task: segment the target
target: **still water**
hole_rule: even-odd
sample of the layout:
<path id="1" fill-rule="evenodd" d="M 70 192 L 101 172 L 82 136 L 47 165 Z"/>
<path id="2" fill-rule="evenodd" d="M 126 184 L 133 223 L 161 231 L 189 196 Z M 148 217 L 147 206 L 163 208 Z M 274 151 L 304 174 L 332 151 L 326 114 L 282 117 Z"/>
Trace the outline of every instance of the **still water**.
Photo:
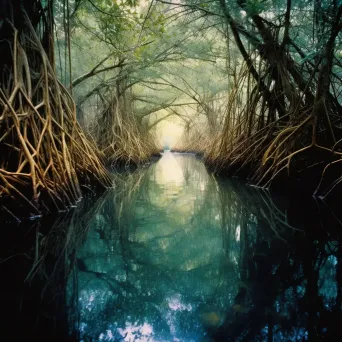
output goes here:
<path id="1" fill-rule="evenodd" d="M 37 222 L 13 245 L 4 244 L 0 249 L 7 251 L 0 262 L 4 308 L 8 314 L 2 321 L 5 333 L 4 341 L 35 339 L 45 341 L 180 341 L 341 341 L 341 335 L 342 273 L 341 223 L 336 214 L 323 203 L 297 201 L 271 197 L 268 193 L 230 181 L 217 179 L 207 172 L 202 162 L 191 155 L 179 155 L 166 152 L 157 163 L 129 174 L 117 175 L 116 187 L 99 198 L 95 196 L 85 199 L 80 207 L 56 220 Z"/>

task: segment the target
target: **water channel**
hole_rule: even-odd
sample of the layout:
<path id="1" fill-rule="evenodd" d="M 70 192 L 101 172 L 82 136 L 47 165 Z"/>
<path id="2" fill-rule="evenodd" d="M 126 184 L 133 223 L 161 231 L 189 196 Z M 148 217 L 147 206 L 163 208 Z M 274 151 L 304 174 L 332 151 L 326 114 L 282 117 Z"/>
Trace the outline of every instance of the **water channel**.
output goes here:
<path id="1" fill-rule="evenodd" d="M 243 185 L 236 181 L 219 179 L 208 173 L 203 163 L 193 155 L 182 155 L 165 152 L 157 163 L 131 173 L 117 175 L 117 188 L 108 190 L 102 197 L 91 195 L 84 199 L 77 208 L 57 219 L 44 218 L 40 221 L 7 232 L 0 246 L 1 253 L 0 266 L 3 316 L 2 321 L 3 341 L 41 340 L 46 341 L 180 341 L 341 341 L 342 337 L 338 324 L 342 319 L 342 265 L 341 224 L 335 212 L 323 203 L 315 201 L 304 202 L 271 196 L 268 192 Z"/>

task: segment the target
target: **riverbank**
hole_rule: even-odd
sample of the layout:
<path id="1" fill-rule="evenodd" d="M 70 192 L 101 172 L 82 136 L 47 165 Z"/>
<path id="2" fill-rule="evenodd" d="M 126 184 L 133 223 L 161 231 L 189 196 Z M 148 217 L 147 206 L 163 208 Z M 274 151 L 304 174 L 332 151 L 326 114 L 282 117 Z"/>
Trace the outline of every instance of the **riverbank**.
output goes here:
<path id="1" fill-rule="evenodd" d="M 332 205 L 335 201 L 339 199 L 339 189 L 341 188 L 340 181 L 341 170 L 339 164 L 334 165 L 334 160 L 329 159 L 324 162 L 318 163 L 308 167 L 303 167 L 299 170 L 292 170 L 284 169 L 273 178 L 265 178 L 263 182 L 259 185 L 260 177 L 260 161 L 256 161 L 247 163 L 234 163 L 230 164 L 221 160 L 213 160 L 207 156 L 205 152 L 201 151 L 191 151 L 179 149 L 175 149 L 170 152 L 185 154 L 192 154 L 202 159 L 208 171 L 221 178 L 229 178 L 238 179 L 248 185 L 262 188 L 266 188 L 276 194 L 280 194 L 285 197 L 294 198 L 299 197 L 303 199 L 307 199 L 312 197 L 323 200 Z M 309 163 L 302 160 L 302 164 Z"/>
<path id="2" fill-rule="evenodd" d="M 60 208 L 51 209 L 52 205 L 51 198 L 42 192 L 42 202 L 41 211 L 36 212 L 30 207 L 29 203 L 20 203 L 14 196 L 13 198 L 5 195 L 0 198 L 0 224 L 19 224 L 23 221 L 27 221 L 39 219 L 43 216 L 50 216 L 54 217 L 58 216 L 58 212 L 66 212 L 73 209 L 86 198 L 95 194 L 99 195 L 105 192 L 106 188 L 94 182 L 89 177 L 81 182 L 82 197 L 77 201 L 71 202 Z M 156 162 L 162 157 L 162 153 L 154 153 L 148 158 L 137 163 L 131 160 L 117 160 L 117 162 L 108 167 L 107 166 L 108 175 L 118 173 L 135 172 L 138 168 L 147 167 Z M 111 186 L 108 181 L 107 189 L 114 185 L 115 188 L 115 178 L 111 177 Z"/>

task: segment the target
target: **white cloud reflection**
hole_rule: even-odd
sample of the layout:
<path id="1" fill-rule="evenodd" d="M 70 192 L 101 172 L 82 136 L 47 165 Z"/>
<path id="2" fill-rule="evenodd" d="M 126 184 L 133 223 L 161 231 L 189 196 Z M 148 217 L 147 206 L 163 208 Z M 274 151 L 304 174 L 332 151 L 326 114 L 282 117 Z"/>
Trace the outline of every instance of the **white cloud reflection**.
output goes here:
<path id="1" fill-rule="evenodd" d="M 124 341 L 129 342 L 149 342 L 147 341 L 153 342 L 155 341 L 152 336 L 153 334 L 153 328 L 150 324 L 146 323 L 146 322 L 142 325 L 133 324 L 129 322 L 126 322 L 126 326 L 124 329 L 120 328 L 119 327 L 118 331 L 123 338 Z"/>

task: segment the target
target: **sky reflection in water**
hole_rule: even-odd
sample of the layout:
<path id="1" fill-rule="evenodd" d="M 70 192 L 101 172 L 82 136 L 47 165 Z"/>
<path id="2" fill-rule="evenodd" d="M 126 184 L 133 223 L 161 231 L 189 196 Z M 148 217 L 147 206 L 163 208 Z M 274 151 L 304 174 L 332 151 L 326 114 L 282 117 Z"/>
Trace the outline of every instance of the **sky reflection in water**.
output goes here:
<path id="1" fill-rule="evenodd" d="M 340 262 L 334 254 L 341 250 L 337 241 L 318 242 L 288 224 L 288 212 L 277 209 L 270 199 L 262 193 L 251 197 L 252 189 L 236 188 L 229 183 L 220 183 L 208 174 L 202 162 L 191 156 L 177 155 L 167 152 L 160 161 L 146 170 L 139 170 L 133 174 L 123 176 L 118 188 L 107 193 L 104 203 L 92 220 L 86 241 L 78 251 L 76 266 L 68 283 L 68 301 L 71 308 L 70 323 L 82 341 L 207 341 L 217 340 L 252 341 L 282 340 L 291 341 L 310 340 L 310 336 L 326 336 L 329 332 L 329 316 L 340 304 L 336 270 Z M 297 248 L 294 244 L 302 240 L 309 245 Z M 317 320 L 317 311 L 326 315 Z"/>
<path id="2" fill-rule="evenodd" d="M 227 275 L 225 271 L 226 260 L 223 249 L 219 207 L 215 181 L 208 175 L 203 164 L 192 156 L 178 156 L 167 152 L 162 159 L 146 171 L 127 176 L 121 188 L 113 191 L 107 195 L 105 207 L 94 218 L 86 241 L 79 251 L 77 257 L 82 270 L 77 270 L 81 335 L 105 341 L 114 341 L 121 338 L 125 341 L 199 341 L 205 336 L 207 326 L 217 326 L 221 321 L 226 307 L 232 304 L 227 284 Z M 229 276 L 229 282 L 238 276 L 232 272 Z"/>

